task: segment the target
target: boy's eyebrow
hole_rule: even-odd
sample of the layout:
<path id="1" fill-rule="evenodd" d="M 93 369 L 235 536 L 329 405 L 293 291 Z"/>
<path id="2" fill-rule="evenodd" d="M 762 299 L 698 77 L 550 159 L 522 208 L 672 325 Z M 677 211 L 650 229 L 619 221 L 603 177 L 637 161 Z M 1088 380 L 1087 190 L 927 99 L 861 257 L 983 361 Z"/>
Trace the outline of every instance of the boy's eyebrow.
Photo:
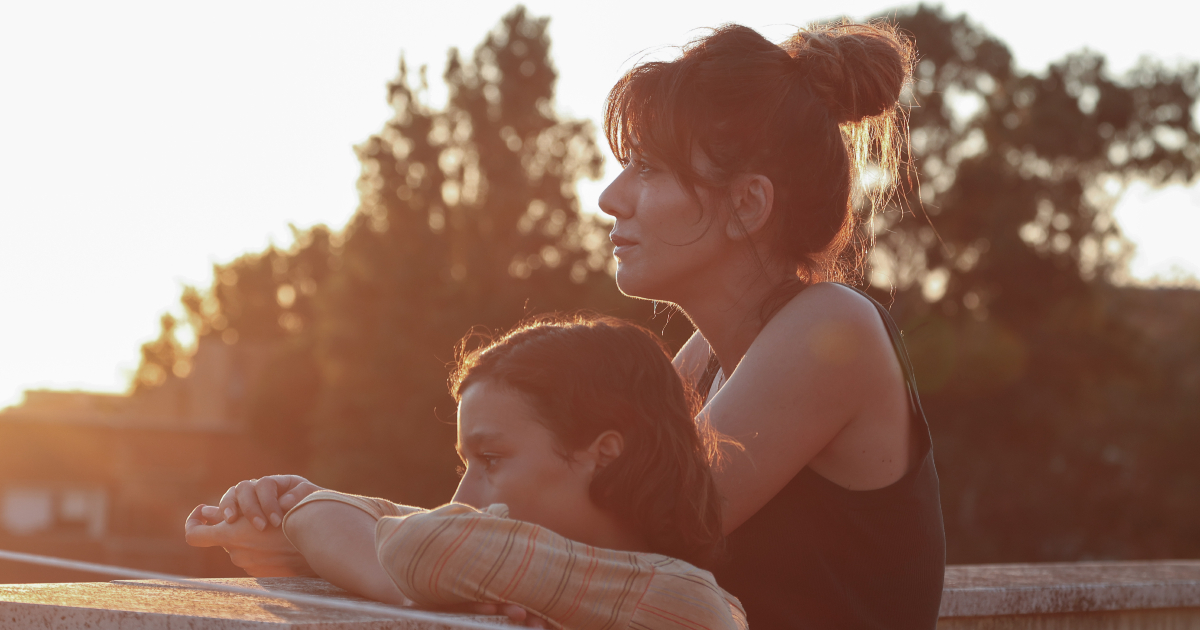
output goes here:
<path id="1" fill-rule="evenodd" d="M 466 436 L 456 444 L 456 449 L 462 457 L 464 450 L 470 450 L 477 449 L 489 442 L 497 440 L 503 435 L 499 432 L 491 431 L 477 431 Z"/>

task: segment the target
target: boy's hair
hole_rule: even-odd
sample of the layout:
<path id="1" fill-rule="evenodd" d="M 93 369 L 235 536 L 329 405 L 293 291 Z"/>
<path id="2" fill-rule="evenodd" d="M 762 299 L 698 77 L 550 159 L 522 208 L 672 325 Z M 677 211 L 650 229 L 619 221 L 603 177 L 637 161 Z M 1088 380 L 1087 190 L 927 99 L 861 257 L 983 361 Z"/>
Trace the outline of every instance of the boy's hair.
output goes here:
<path id="1" fill-rule="evenodd" d="M 479 337 L 470 333 L 459 344 L 456 363 L 449 378 L 450 391 L 457 401 L 469 385 L 486 379 L 523 393 L 538 412 L 540 422 L 554 435 L 565 457 L 590 445 L 603 431 L 616 430 L 624 437 L 624 452 L 595 476 L 589 489 L 592 500 L 600 507 L 611 512 L 646 538 L 652 551 L 704 566 L 715 558 L 723 542 L 720 500 L 709 468 L 717 453 L 716 433 L 693 420 L 700 401 L 686 389 L 673 366 L 664 343 L 649 330 L 616 318 L 588 314 L 539 316 L 474 349 L 468 349 Z"/>

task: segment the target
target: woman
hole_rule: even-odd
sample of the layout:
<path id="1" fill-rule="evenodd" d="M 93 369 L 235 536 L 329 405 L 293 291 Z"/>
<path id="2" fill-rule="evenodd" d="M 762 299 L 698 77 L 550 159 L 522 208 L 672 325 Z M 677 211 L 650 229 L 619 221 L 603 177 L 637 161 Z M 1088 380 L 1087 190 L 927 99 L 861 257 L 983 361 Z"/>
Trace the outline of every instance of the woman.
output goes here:
<path id="1" fill-rule="evenodd" d="M 874 169 L 877 186 L 863 194 L 870 209 L 885 201 L 899 179 L 900 149 L 907 144 L 897 101 L 910 76 L 913 49 L 894 30 L 881 26 L 842 24 L 801 31 L 779 47 L 744 26 L 726 26 L 688 46 L 677 60 L 634 67 L 611 91 L 604 123 L 610 146 L 626 167 L 600 199 L 601 210 L 613 216 L 617 284 L 625 294 L 675 303 L 698 328 L 674 360 L 685 381 L 708 393 L 702 418 L 743 445 L 715 475 L 725 506 L 730 562 L 716 572 L 718 582 L 743 601 L 752 627 L 931 628 L 936 624 L 946 555 L 937 482 L 927 428 L 897 328 L 885 310 L 863 294 L 835 282 L 858 280 L 869 243 L 870 213 L 856 214 L 853 202 L 867 169 Z"/>
<path id="2" fill-rule="evenodd" d="M 481 349 L 465 354 L 451 376 L 451 390 L 458 403 L 458 449 L 466 468 L 452 503 L 432 511 L 315 488 L 282 519 L 282 530 L 315 573 L 344 588 L 384 602 L 433 606 L 476 603 L 517 606 L 556 627 L 611 629 L 657 627 L 665 617 L 685 627 L 733 630 L 746 628 L 740 603 L 717 586 L 710 573 L 696 567 L 711 562 L 722 539 L 719 502 L 707 464 L 713 452 L 711 435 L 693 422 L 694 409 L 662 343 L 647 330 L 610 317 L 545 319 L 522 326 Z M 203 522 L 203 505 L 189 527 L 189 542 L 202 545 L 214 526 Z"/>
<path id="3" fill-rule="evenodd" d="M 674 303 L 698 328 L 673 361 L 684 382 L 707 394 L 701 418 L 742 444 L 714 474 L 723 498 L 729 560 L 715 572 L 720 584 L 740 598 L 754 627 L 933 628 L 938 616 L 945 552 L 938 488 L 928 431 L 899 333 L 887 312 L 867 296 L 840 283 L 858 281 L 869 249 L 870 212 L 855 212 L 855 196 L 871 211 L 886 201 L 898 182 L 901 152 L 907 141 L 898 99 L 911 77 L 912 45 L 886 26 L 840 24 L 803 30 L 779 46 L 746 27 L 725 26 L 687 46 L 678 60 L 643 64 L 630 71 L 611 91 L 604 124 L 611 148 L 626 166 L 600 198 L 601 209 L 613 217 L 617 284 L 627 295 Z M 251 487 L 230 491 L 222 504 L 236 520 L 239 502 L 254 519 L 274 512 L 275 489 L 262 490 L 262 508 Z M 870 170 L 874 187 L 861 186 Z"/>

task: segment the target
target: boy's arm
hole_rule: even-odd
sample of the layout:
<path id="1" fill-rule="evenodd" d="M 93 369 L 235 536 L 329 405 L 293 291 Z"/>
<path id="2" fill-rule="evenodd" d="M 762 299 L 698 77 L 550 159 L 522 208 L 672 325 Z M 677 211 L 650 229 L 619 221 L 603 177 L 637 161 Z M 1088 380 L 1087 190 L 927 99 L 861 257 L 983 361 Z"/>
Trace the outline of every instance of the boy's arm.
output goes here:
<path id="1" fill-rule="evenodd" d="M 376 523 L 381 516 L 411 514 L 422 510 L 385 501 L 321 490 L 310 495 L 286 514 L 283 521 L 284 533 L 317 574 L 340 588 L 378 601 L 401 605 L 410 603 L 401 593 L 377 561 L 375 539 Z"/>
<path id="2" fill-rule="evenodd" d="M 401 593 L 420 606 L 443 606 L 474 602 L 516 604 L 560 627 L 583 630 L 606 627 L 626 628 L 656 569 L 633 552 L 602 549 L 575 542 L 531 523 L 508 519 L 506 507 L 496 504 L 483 513 L 465 505 L 450 504 L 434 510 L 396 518 L 380 518 L 375 535 L 379 561 Z"/>

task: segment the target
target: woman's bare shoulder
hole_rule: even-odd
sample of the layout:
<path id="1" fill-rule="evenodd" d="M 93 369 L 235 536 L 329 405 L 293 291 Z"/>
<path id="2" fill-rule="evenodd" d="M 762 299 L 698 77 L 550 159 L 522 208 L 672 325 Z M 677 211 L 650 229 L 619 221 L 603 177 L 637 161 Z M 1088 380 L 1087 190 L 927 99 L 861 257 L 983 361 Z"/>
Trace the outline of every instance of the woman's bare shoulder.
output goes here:
<path id="1" fill-rule="evenodd" d="M 817 322 L 840 321 L 853 325 L 881 326 L 882 322 L 872 301 L 859 292 L 844 285 L 829 282 L 815 284 L 801 292 L 784 305 L 772 321 L 779 320 L 783 323 L 800 324 L 811 324 Z"/>
<path id="2" fill-rule="evenodd" d="M 774 347 L 777 351 L 769 353 L 777 358 L 789 351 L 805 350 L 805 363 L 815 359 L 819 363 L 829 363 L 846 368 L 852 373 L 859 371 L 863 365 L 876 362 L 892 353 L 890 339 L 885 325 L 871 300 L 851 288 L 836 283 L 818 283 L 806 289 L 786 303 L 763 329 L 753 345 Z"/>

